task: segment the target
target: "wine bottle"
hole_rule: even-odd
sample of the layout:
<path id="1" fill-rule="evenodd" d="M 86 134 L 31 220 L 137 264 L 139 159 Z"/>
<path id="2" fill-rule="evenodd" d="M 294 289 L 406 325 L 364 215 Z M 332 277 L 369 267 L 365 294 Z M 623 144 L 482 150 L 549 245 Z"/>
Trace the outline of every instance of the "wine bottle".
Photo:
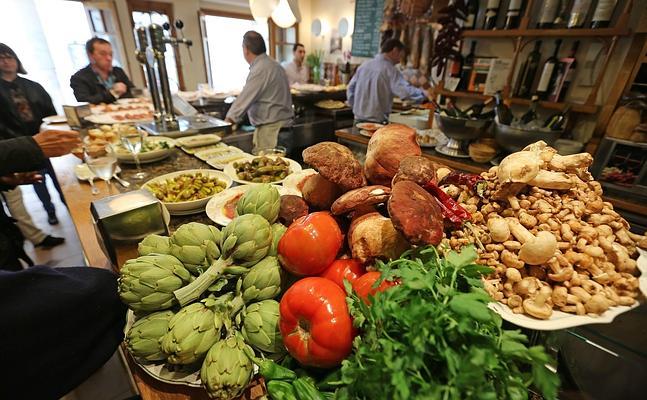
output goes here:
<path id="1" fill-rule="evenodd" d="M 539 21 L 536 28 L 544 29 L 553 27 L 555 18 L 556 18 L 560 2 L 560 0 L 544 0 L 542 3 L 542 7 L 540 12 Z"/>
<path id="2" fill-rule="evenodd" d="M 554 114 L 547 119 L 544 125 L 544 127 L 548 128 L 552 130 L 562 130 L 568 114 L 570 112 L 571 106 L 567 105 L 562 112 Z"/>
<path id="3" fill-rule="evenodd" d="M 612 16 L 618 0 L 599 0 L 593 15 L 591 24 L 591 28 L 604 28 L 609 26 L 610 22 Z"/>
<path id="4" fill-rule="evenodd" d="M 513 116 L 508 106 L 504 103 L 501 91 L 497 91 L 494 96 L 496 104 L 495 107 L 495 114 L 497 119 L 500 124 L 508 125 L 512 124 Z"/>
<path id="5" fill-rule="evenodd" d="M 458 90 L 462 90 L 463 91 L 467 90 L 473 69 L 475 54 L 476 41 L 472 41 L 471 44 L 470 52 L 464 59 L 461 70 L 460 79 L 458 86 Z"/>
<path id="6" fill-rule="evenodd" d="M 449 76 L 453 78 L 460 78 L 461 74 L 462 66 L 463 62 L 463 58 L 459 49 L 459 53 L 454 56 L 450 57 L 451 63 L 449 69 Z"/>
<path id="7" fill-rule="evenodd" d="M 543 41 L 539 40 L 535 42 L 535 46 L 524 63 L 520 71 L 515 92 L 517 97 L 527 97 L 530 93 L 538 68 L 541 56 L 540 49 L 542 42 Z"/>
<path id="8" fill-rule="evenodd" d="M 560 0 L 560 6 L 553 23 L 553 28 L 562 28 L 566 26 L 569 16 L 568 12 L 570 4 L 570 0 Z"/>
<path id="9" fill-rule="evenodd" d="M 545 62 L 539 80 L 536 91 L 539 98 L 543 100 L 547 99 L 555 79 L 556 69 L 558 61 L 558 55 L 559 49 L 561 45 L 561 39 L 557 39 L 555 42 L 555 49 L 553 53 Z"/>
<path id="10" fill-rule="evenodd" d="M 451 99 L 447 99 L 445 110 L 448 116 L 460 118 L 464 117 L 464 113 L 461 109 L 457 107 Z"/>
<path id="11" fill-rule="evenodd" d="M 538 105 L 539 99 L 538 95 L 533 95 L 528 110 L 521 116 L 520 120 L 521 124 L 525 125 L 534 120 L 538 118 L 536 110 Z"/>
<path id="12" fill-rule="evenodd" d="M 478 15 L 479 5 L 479 0 L 469 0 L 467 4 L 467 15 L 466 20 L 463 26 L 464 29 L 474 29 L 476 25 L 476 19 Z"/>
<path id="13" fill-rule="evenodd" d="M 471 119 L 476 118 L 480 115 L 485 105 L 484 103 L 478 103 L 470 106 L 464 113 L 466 117 Z"/>
<path id="14" fill-rule="evenodd" d="M 505 26 L 504 24 L 504 29 L 516 29 L 519 25 L 520 19 L 521 9 L 523 5 L 523 0 L 510 0 L 510 1 L 506 15 Z"/>
<path id="15" fill-rule="evenodd" d="M 592 0 L 575 0 L 569 16 L 567 27 L 570 28 L 582 28 L 588 15 Z"/>
<path id="16" fill-rule="evenodd" d="M 577 62 L 576 55 L 579 45 L 580 41 L 575 41 L 569 53 L 568 57 L 574 59 L 565 73 L 562 86 L 557 97 L 557 101 L 563 101 L 567 93 L 574 78 L 575 71 L 577 67 Z"/>
<path id="17" fill-rule="evenodd" d="M 498 11 L 500 6 L 500 0 L 488 0 L 486 6 L 485 18 L 483 26 L 483 30 L 489 30 L 496 29 L 496 24 L 498 15 Z"/>

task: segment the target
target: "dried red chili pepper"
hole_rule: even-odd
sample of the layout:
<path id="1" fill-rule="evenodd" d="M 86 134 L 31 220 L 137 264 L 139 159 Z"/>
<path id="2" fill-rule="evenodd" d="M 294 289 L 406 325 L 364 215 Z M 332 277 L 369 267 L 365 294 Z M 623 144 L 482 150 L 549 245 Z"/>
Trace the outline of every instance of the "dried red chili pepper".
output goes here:
<path id="1" fill-rule="evenodd" d="M 432 182 L 429 182 L 423 187 L 438 199 L 444 214 L 450 221 L 454 222 L 455 219 L 450 215 L 445 215 L 447 211 L 456 216 L 461 220 L 458 223 L 459 225 L 463 223 L 471 220 L 471 214 L 459 204 L 450 196 L 442 190 L 439 186 Z"/>
<path id="2" fill-rule="evenodd" d="M 468 186 L 472 190 L 481 198 L 487 186 L 486 181 L 480 175 L 465 173 L 456 171 L 452 171 L 441 180 L 441 185 L 447 184 L 462 185 Z"/>

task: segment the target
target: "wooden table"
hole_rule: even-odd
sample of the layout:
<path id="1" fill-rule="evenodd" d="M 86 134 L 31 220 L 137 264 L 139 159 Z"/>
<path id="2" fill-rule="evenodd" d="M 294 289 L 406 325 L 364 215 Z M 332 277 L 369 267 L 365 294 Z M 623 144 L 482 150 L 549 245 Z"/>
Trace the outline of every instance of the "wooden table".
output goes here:
<path id="1" fill-rule="evenodd" d="M 90 208 L 91 202 L 100 199 L 109 195 L 107 185 L 99 179 L 95 180 L 95 184 L 100 190 L 99 195 L 92 195 L 90 185 L 86 182 L 77 180 L 74 170 L 75 165 L 81 164 L 81 160 L 72 155 L 51 159 L 53 164 L 81 243 L 85 258 L 89 266 L 110 269 L 117 271 L 125 260 L 137 257 L 137 249 L 135 244 L 119 247 L 117 251 L 118 264 L 114 266 L 101 249 L 94 228 Z M 159 381 L 151 377 L 133 361 L 128 352 L 124 351 L 133 380 L 144 400 L 187 400 L 192 399 L 205 400 L 209 399 L 204 389 L 170 384 Z M 144 171 L 150 173 L 148 179 L 165 173 L 184 169 L 205 168 L 212 168 L 206 163 L 176 148 L 168 159 L 154 163 L 142 165 Z M 171 231 L 184 223 L 193 221 L 207 223 L 211 223 L 204 212 L 196 215 L 172 217 L 170 225 Z M 243 399 L 255 399 L 262 395 L 262 387 L 260 381 L 256 381 L 243 395 Z M 120 164 L 122 171 L 120 176 L 127 181 L 133 183 L 132 176 L 136 171 L 133 166 Z M 135 183 L 127 190 L 114 181 L 112 194 L 137 189 Z"/>

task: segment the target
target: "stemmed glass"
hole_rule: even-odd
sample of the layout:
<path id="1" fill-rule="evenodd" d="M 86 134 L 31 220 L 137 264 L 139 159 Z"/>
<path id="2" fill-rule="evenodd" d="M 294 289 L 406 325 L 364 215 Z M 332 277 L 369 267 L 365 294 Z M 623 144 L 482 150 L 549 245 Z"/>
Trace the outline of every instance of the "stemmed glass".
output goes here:
<path id="1" fill-rule="evenodd" d="M 140 180 L 146 177 L 148 173 L 142 172 L 139 158 L 139 154 L 144 146 L 145 136 L 141 130 L 137 129 L 130 129 L 126 132 L 123 132 L 120 136 L 123 146 L 129 151 L 130 151 L 134 158 L 138 172 L 133 175 L 133 178 Z"/>
<path id="2" fill-rule="evenodd" d="M 110 181 L 116 171 L 117 165 L 117 158 L 112 153 L 108 153 L 106 149 L 101 149 L 104 151 L 90 151 L 88 147 L 84 146 L 84 153 L 83 157 L 85 162 L 92 173 L 106 182 L 108 189 L 108 193 L 112 194 L 112 186 Z"/>

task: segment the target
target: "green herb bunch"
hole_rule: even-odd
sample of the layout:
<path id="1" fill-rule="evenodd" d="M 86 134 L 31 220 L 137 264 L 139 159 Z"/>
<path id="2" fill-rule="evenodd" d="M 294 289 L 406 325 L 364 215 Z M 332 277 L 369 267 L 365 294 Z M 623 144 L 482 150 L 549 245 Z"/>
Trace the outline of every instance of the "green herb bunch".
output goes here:
<path id="1" fill-rule="evenodd" d="M 324 51 L 322 50 L 315 50 L 315 51 L 311 53 L 306 56 L 306 65 L 311 68 L 318 67 L 320 66 L 324 56 Z"/>
<path id="2" fill-rule="evenodd" d="M 501 318 L 486 306 L 492 300 L 482 288 L 481 276 L 489 274 L 490 268 L 475 264 L 477 255 L 472 246 L 463 249 L 461 253 L 451 252 L 444 258 L 440 257 L 435 248 L 429 247 L 407 252 L 400 259 L 377 265 L 383 273 L 381 279 L 400 280 L 400 284 L 378 294 L 369 306 L 353 294 L 348 297 L 349 308 L 360 333 L 354 343 L 354 351 L 342 365 L 342 385 L 338 391 L 338 399 L 528 399 L 528 387 L 533 386 L 548 399 L 555 399 L 560 379 L 547 367 L 552 361 L 541 346 L 526 347 L 527 338 L 519 330 L 503 330 Z"/>

